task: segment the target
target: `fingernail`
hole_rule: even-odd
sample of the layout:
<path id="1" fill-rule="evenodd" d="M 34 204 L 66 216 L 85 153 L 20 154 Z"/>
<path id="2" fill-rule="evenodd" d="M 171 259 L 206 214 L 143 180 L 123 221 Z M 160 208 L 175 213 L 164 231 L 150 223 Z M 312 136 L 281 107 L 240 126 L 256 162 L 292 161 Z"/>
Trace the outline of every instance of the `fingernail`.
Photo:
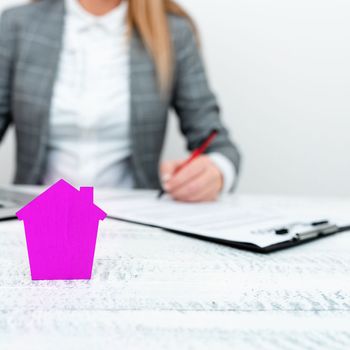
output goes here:
<path id="1" fill-rule="evenodd" d="M 170 174 L 163 174 L 161 178 L 162 182 L 168 182 L 166 181 L 170 180 L 171 176 Z"/>

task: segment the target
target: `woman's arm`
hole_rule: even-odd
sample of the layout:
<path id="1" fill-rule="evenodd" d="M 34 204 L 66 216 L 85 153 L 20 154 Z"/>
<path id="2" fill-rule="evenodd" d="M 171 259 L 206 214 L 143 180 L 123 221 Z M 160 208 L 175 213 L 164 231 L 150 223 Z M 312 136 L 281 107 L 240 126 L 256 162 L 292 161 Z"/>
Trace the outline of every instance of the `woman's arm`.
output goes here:
<path id="1" fill-rule="evenodd" d="M 167 182 L 165 186 L 176 199 L 193 201 L 214 199 L 223 187 L 227 189 L 222 180 L 231 181 L 228 187 L 233 188 L 233 178 L 237 178 L 240 165 L 240 155 L 238 150 L 230 139 L 227 131 L 220 119 L 220 111 L 215 97 L 209 87 L 202 58 L 192 29 L 185 19 L 177 18 L 172 18 L 173 33 L 176 33 L 174 43 L 176 54 L 176 59 L 173 98 L 172 103 L 180 121 L 181 129 L 187 140 L 189 150 L 195 149 L 210 133 L 214 129 L 218 130 L 219 134 L 207 151 L 208 155 L 201 157 L 184 171 Z M 164 163 L 162 169 L 162 174 L 170 172 L 172 167 L 176 167 L 176 164 Z M 193 194 L 189 195 L 192 190 Z"/>
<path id="2" fill-rule="evenodd" d="M 1 141 L 8 127 L 11 122 L 11 81 L 13 62 L 14 58 L 15 40 L 15 34 L 14 30 L 9 22 L 8 17 L 8 12 L 6 11 L 1 15 L 0 22 L 0 141 Z"/>
<path id="3" fill-rule="evenodd" d="M 176 49 L 176 65 L 173 98 L 173 105 L 179 117 L 182 132 L 187 138 L 189 151 L 195 149 L 200 142 L 206 138 L 213 129 L 219 130 L 219 135 L 214 141 L 208 149 L 208 153 L 214 152 L 218 152 L 224 155 L 231 160 L 237 170 L 239 171 L 240 157 L 237 149 L 231 141 L 225 128 L 220 119 L 220 111 L 215 97 L 210 89 L 207 78 L 203 62 L 195 36 L 192 29 L 185 19 L 182 19 L 182 33 L 177 40 Z"/>

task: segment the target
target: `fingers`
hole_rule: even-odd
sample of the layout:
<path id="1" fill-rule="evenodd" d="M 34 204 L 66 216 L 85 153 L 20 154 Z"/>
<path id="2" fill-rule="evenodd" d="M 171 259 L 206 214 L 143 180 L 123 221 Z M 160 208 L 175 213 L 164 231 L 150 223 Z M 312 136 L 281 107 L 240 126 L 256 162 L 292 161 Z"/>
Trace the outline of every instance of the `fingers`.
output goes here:
<path id="1" fill-rule="evenodd" d="M 194 202 L 211 201 L 217 199 L 218 191 L 217 178 L 210 169 L 206 169 L 203 173 L 198 176 L 193 178 L 184 184 L 184 185 L 177 188 L 172 192 L 169 194 L 176 200 L 188 202 Z"/>
<path id="2" fill-rule="evenodd" d="M 188 199 L 184 200 L 183 201 L 191 203 L 204 202 L 211 202 L 217 200 L 218 196 L 218 195 L 217 191 L 212 188 L 195 196 L 187 198 Z"/>
<path id="3" fill-rule="evenodd" d="M 222 174 L 208 156 L 199 157 L 182 169 L 175 172 L 176 168 L 184 161 L 168 162 L 162 163 L 161 173 L 166 174 L 174 174 L 164 181 L 163 182 L 163 186 L 170 196 L 171 196 L 176 200 L 188 202 L 192 202 L 211 201 L 216 199 L 220 192 L 223 184 Z"/>
<path id="4" fill-rule="evenodd" d="M 161 163 L 160 170 L 160 176 L 163 183 L 168 181 L 172 176 L 175 171 L 180 165 L 184 161 L 180 160 L 173 160 L 169 161 L 165 161 Z"/>
<path id="5" fill-rule="evenodd" d="M 184 185 L 191 180 L 197 177 L 204 172 L 207 166 L 206 162 L 204 161 L 202 157 L 198 157 L 198 158 L 193 160 L 190 164 L 187 165 L 177 173 L 172 176 L 164 185 L 164 189 L 168 192 L 173 193 L 175 190 Z"/>

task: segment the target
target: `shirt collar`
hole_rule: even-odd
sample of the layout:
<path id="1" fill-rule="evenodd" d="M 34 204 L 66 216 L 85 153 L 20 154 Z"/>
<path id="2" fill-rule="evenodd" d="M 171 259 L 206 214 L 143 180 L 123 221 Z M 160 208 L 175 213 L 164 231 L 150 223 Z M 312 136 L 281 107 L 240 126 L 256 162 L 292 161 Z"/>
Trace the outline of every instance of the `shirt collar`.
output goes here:
<path id="1" fill-rule="evenodd" d="M 98 25 L 105 30 L 111 33 L 114 33 L 124 27 L 126 18 L 127 6 L 127 1 L 122 1 L 119 6 L 114 9 L 106 14 L 102 16 L 96 16 L 90 13 L 83 8 L 80 4 L 78 0 L 65 0 L 65 3 L 67 15 L 71 17 L 75 22 L 78 30 L 83 30 L 95 25 Z"/>

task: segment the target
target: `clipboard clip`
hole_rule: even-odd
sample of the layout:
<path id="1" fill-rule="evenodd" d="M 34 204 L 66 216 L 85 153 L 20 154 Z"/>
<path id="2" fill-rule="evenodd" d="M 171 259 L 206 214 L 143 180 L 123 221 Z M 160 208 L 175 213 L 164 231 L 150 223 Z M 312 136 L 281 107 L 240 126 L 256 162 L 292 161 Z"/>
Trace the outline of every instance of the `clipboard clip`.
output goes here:
<path id="1" fill-rule="evenodd" d="M 337 225 L 330 223 L 327 221 L 321 221 L 323 222 L 319 222 L 311 223 L 311 224 L 309 228 L 299 232 L 294 235 L 293 240 L 304 241 L 302 240 L 307 240 L 323 236 L 325 236 L 337 233 L 339 231 L 339 227 Z"/>

